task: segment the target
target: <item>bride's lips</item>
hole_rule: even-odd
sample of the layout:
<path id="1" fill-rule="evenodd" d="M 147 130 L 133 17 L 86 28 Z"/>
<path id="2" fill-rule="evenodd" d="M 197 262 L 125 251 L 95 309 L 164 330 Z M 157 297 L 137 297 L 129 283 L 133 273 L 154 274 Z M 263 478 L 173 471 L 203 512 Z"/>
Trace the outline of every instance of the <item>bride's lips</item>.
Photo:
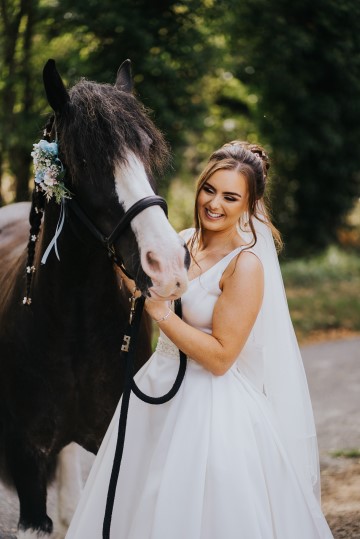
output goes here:
<path id="1" fill-rule="evenodd" d="M 220 219 L 225 215 L 216 212 L 212 212 L 206 208 L 204 208 L 205 210 L 206 217 L 210 220 L 215 221 Z"/>

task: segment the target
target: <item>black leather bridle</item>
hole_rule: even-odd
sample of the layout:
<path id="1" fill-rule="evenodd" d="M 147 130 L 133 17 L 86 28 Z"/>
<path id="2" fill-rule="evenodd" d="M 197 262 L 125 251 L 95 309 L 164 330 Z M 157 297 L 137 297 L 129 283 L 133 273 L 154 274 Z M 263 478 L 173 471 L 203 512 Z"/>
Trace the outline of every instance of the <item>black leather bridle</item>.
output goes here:
<path id="1" fill-rule="evenodd" d="M 168 207 L 165 199 L 157 195 L 153 195 L 142 198 L 132 205 L 125 213 L 110 235 L 108 236 L 102 233 L 86 214 L 77 201 L 73 198 L 63 199 L 64 203 L 66 209 L 71 209 L 93 236 L 96 239 L 107 249 L 110 259 L 119 266 L 128 278 L 135 279 L 127 270 L 123 261 L 116 254 L 114 244 L 120 235 L 130 224 L 133 218 L 147 208 L 156 205 L 160 206 L 168 217 Z M 53 131 L 55 131 L 55 139 L 57 139 L 57 132 L 55 123 L 55 116 L 53 116 L 46 127 L 44 133 L 46 140 L 50 141 L 52 137 Z M 66 166 L 63 167 L 66 171 Z"/>
<path id="2" fill-rule="evenodd" d="M 157 205 L 161 207 L 167 216 L 168 212 L 167 204 L 164 198 L 156 195 L 152 195 L 140 199 L 129 208 L 122 217 L 110 235 L 105 236 L 86 214 L 76 200 L 73 198 L 66 200 L 66 207 L 70 209 L 80 220 L 95 238 L 107 249 L 109 256 L 114 263 L 116 263 L 129 278 L 134 279 L 127 270 L 122 259 L 116 254 L 114 244 L 120 235 L 130 224 L 133 219 L 140 213 L 149 207 Z"/>

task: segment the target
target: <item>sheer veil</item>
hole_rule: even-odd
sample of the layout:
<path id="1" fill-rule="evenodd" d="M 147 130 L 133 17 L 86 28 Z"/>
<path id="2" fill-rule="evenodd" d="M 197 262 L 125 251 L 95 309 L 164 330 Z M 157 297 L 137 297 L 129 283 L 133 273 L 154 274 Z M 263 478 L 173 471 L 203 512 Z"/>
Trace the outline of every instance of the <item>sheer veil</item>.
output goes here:
<path id="1" fill-rule="evenodd" d="M 271 230 L 267 224 L 253 217 L 253 222 L 257 236 L 257 241 L 252 250 L 259 258 L 263 264 L 265 282 L 263 304 L 259 315 L 262 319 L 258 325 L 263 349 L 264 365 L 264 390 L 273 410 L 277 424 L 279 435 L 298 478 L 305 487 L 312 488 L 320 502 L 320 485 L 319 460 L 314 419 L 307 381 L 299 348 L 290 316 L 277 254 Z M 253 240 L 252 233 L 241 230 L 240 234 L 248 243 Z"/>

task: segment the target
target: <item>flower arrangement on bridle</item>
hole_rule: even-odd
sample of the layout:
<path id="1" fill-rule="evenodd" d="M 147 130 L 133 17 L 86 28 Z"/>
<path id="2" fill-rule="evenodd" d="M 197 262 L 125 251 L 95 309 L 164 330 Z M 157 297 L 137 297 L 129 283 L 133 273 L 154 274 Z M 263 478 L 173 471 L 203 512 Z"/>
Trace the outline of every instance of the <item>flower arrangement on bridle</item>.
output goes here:
<path id="1" fill-rule="evenodd" d="M 72 194 L 62 181 L 65 175 L 65 169 L 61 161 L 58 156 L 58 146 L 57 142 L 49 142 L 43 139 L 33 145 L 34 150 L 30 153 L 33 159 L 35 178 L 35 183 L 37 188 L 43 191 L 48 201 L 54 196 L 56 203 L 60 204 L 63 198 L 71 198 Z"/>
<path id="2" fill-rule="evenodd" d="M 33 263 L 35 252 L 35 245 L 38 240 L 42 217 L 44 210 L 44 197 L 49 202 L 53 197 L 57 204 L 61 204 L 59 219 L 54 236 L 47 248 L 41 260 L 41 264 L 45 264 L 50 251 L 54 248 L 56 256 L 60 260 L 57 247 L 57 239 L 60 234 L 63 227 L 65 216 L 65 200 L 72 198 L 73 194 L 65 185 L 63 181 L 66 171 L 61 161 L 58 156 L 58 144 L 56 141 L 50 142 L 42 138 L 38 143 L 33 144 L 33 150 L 31 153 L 33 160 L 35 179 L 35 189 L 33 195 L 33 201 L 30 214 L 30 222 L 31 226 L 28 247 L 28 256 L 26 264 L 26 294 L 21 302 L 25 305 L 31 305 L 32 301 L 30 294 L 32 277 L 36 269 Z M 44 136 L 49 133 L 45 129 Z"/>

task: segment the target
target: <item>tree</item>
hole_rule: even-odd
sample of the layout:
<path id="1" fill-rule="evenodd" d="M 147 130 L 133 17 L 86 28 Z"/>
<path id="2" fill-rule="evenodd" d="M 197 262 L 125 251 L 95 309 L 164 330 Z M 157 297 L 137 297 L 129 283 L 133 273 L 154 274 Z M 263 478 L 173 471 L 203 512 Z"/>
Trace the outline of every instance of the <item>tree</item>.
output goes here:
<path id="1" fill-rule="evenodd" d="M 126 57 L 132 60 L 136 93 L 144 104 L 154 112 L 154 119 L 157 125 L 165 134 L 173 149 L 184 149 L 187 131 L 198 128 L 209 104 L 202 94 L 202 83 L 205 75 L 217 68 L 215 59 L 217 48 L 213 41 L 211 32 L 212 2 L 204 0 L 172 0 L 168 1 L 128 0 L 106 0 L 89 2 L 85 0 L 79 0 L 75 3 L 69 0 L 62 0 L 56 9 L 57 15 L 55 24 L 52 28 L 53 35 L 60 35 L 64 30 L 64 24 L 70 29 L 77 30 L 82 29 L 83 35 L 91 33 L 93 40 L 88 49 L 88 55 L 84 64 L 81 58 L 77 58 L 76 73 L 105 82 L 113 82 L 119 65 Z"/>
<path id="2" fill-rule="evenodd" d="M 49 57 L 55 58 L 66 83 L 71 86 L 81 75 L 102 82 L 114 83 L 118 66 L 125 58 L 130 57 L 133 63 L 135 90 L 144 104 L 154 111 L 154 121 L 163 131 L 178 156 L 187 141 L 188 130 L 203 130 L 202 120 L 208 109 L 209 101 L 203 93 L 204 77 L 216 69 L 218 63 L 215 59 L 218 48 L 212 37 L 212 1 L 202 0 L 155 1 L 139 0 L 93 0 L 78 0 L 75 4 L 69 0 L 59 2 L 46 0 L 1 0 L 2 10 L 0 23 L 1 39 L 6 46 L 0 57 L 1 74 L 5 84 L 0 90 L 0 95 L 4 104 L 0 127 L 1 153 L 16 179 L 17 190 L 16 200 L 27 199 L 31 142 L 39 126 L 42 111 L 47 109 L 41 79 L 42 66 Z M 9 42 L 12 46 L 13 55 L 5 53 Z M 165 191 L 169 178 L 165 178 L 162 186 Z"/>
<path id="3" fill-rule="evenodd" d="M 359 153 L 360 149 L 360 4 L 349 0 L 338 2 L 334 0 L 295 0 L 289 3 L 285 0 L 229 0 L 229 38 L 238 78 L 251 87 L 258 97 L 257 123 L 262 137 L 271 149 L 276 176 L 273 191 L 274 213 L 288 243 L 287 252 L 295 254 L 323 247 L 336 238 L 336 232 L 359 193 L 360 177 Z"/>
<path id="4" fill-rule="evenodd" d="M 66 33 L 56 39 L 49 38 L 54 21 L 54 9 L 52 2 L 36 0 L 1 0 L 0 25 L 0 140 L 0 186 L 4 174 L 7 170 L 15 181 L 15 201 L 29 200 L 29 181 L 31 173 L 31 160 L 30 153 L 37 133 L 39 133 L 45 122 L 45 114 L 50 111 L 46 102 L 41 75 L 44 62 L 56 52 L 60 58 L 71 51 L 71 56 L 78 56 L 79 48 L 84 43 L 76 41 L 76 32 L 73 37 Z M 86 59 L 86 52 L 82 55 Z M 0 199 L 0 205 L 4 202 Z M 91 39 L 90 33 L 87 38 Z"/>
<path id="5" fill-rule="evenodd" d="M 27 188 L 29 165 L 30 161 L 28 153 L 24 149 L 18 129 L 19 124 L 16 120 L 15 109 L 18 104 L 18 114 L 23 120 L 22 125 L 26 128 L 26 118 L 30 111 L 32 103 L 31 80 L 29 66 L 29 56 L 32 38 L 34 15 L 34 0 L 29 0 L 1 0 L 1 61 L 0 66 L 2 84 L 0 90 L 1 107 L 0 116 L 2 128 L 0 132 L 0 172 L 2 173 L 6 157 L 13 161 L 13 170 L 17 177 L 17 193 L 18 199 L 26 199 L 28 195 Z M 21 76 L 23 83 L 20 87 L 16 82 Z"/>

